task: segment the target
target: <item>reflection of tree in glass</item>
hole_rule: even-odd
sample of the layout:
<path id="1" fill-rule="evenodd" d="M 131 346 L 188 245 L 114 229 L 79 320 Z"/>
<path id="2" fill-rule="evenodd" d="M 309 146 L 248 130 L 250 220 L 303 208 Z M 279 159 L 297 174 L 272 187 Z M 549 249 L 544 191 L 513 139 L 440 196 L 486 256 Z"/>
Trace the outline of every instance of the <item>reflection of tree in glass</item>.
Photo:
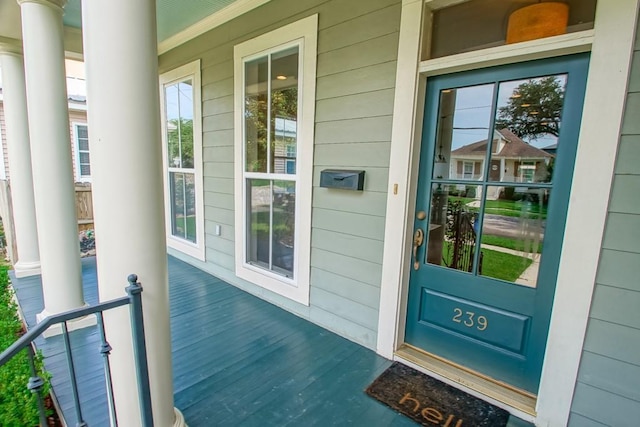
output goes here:
<path id="1" fill-rule="evenodd" d="M 543 78 L 530 80 L 522 83 L 514 89 L 513 93 L 506 105 L 498 108 L 499 112 L 496 124 L 497 129 L 507 128 L 523 139 L 533 139 L 546 134 L 558 137 L 563 103 L 564 91 L 562 81 L 554 76 L 549 76 Z"/>
<path id="2" fill-rule="evenodd" d="M 267 133 L 267 101 L 266 93 L 258 96 L 246 96 L 245 101 L 246 143 L 247 171 L 259 171 L 266 172 Z M 283 89 L 273 91 L 271 95 L 271 109 L 274 121 L 277 113 L 278 117 L 297 118 L 297 86 L 289 88 Z M 272 121 L 272 132 L 274 132 L 274 125 Z"/>
<path id="3" fill-rule="evenodd" d="M 179 119 L 172 119 L 168 121 L 168 145 L 169 167 L 194 168 L 193 139 L 193 120 L 181 118 Z M 182 154 L 182 165 L 180 165 L 180 160 Z"/>

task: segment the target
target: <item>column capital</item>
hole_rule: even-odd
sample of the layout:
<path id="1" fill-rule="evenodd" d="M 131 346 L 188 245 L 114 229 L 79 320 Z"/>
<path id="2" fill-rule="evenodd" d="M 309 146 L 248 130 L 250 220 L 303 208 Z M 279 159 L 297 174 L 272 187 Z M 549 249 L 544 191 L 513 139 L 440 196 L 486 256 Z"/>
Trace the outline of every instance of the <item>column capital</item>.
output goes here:
<path id="1" fill-rule="evenodd" d="M 22 56 L 22 44 L 20 40 L 11 38 L 3 37 L 0 36 L 0 54 L 11 54 L 15 55 Z"/>
<path id="2" fill-rule="evenodd" d="M 58 9 L 62 11 L 67 2 L 67 0 L 16 0 L 19 5 L 22 6 L 23 4 L 30 3 L 36 3 Z"/>

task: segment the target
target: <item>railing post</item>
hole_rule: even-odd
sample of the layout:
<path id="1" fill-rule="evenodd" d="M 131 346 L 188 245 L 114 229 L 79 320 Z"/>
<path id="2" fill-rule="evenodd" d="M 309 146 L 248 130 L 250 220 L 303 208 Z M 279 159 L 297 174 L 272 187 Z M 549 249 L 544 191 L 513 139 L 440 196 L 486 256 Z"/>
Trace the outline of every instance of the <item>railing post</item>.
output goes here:
<path id="1" fill-rule="evenodd" d="M 105 373 L 105 378 L 109 410 L 110 419 L 113 427 L 117 427 L 118 425 L 117 417 L 115 408 L 111 372 L 109 357 L 112 349 L 111 345 L 107 342 L 104 326 L 104 321 L 103 312 L 101 311 L 97 313 L 98 330 L 100 334 L 101 340 L 100 352 L 103 356 L 103 360 Z"/>
<path id="2" fill-rule="evenodd" d="M 74 400 L 75 408 L 77 419 L 76 427 L 87 427 L 87 424 L 84 420 L 82 413 L 77 383 L 70 340 L 69 334 L 66 320 L 60 324 L 62 325 L 63 337 L 65 346 L 70 379 L 73 398 Z"/>
<path id="3" fill-rule="evenodd" d="M 33 393 L 37 395 L 38 409 L 39 413 L 40 423 L 43 427 L 47 425 L 46 414 L 42 394 L 42 389 L 45 383 L 44 379 L 38 375 L 35 363 L 35 358 L 34 351 L 30 343 L 27 347 L 28 357 L 31 373 L 32 376 L 29 379 L 27 386 L 29 390 Z"/>
<path id="4" fill-rule="evenodd" d="M 138 388 L 141 411 L 142 425 L 145 427 L 153 427 L 153 418 L 149 380 L 148 364 L 146 354 L 146 343 L 145 338 L 141 295 L 142 291 L 137 275 L 132 274 L 128 276 L 129 286 L 125 289 L 129 296 L 134 355 L 138 380 Z"/>

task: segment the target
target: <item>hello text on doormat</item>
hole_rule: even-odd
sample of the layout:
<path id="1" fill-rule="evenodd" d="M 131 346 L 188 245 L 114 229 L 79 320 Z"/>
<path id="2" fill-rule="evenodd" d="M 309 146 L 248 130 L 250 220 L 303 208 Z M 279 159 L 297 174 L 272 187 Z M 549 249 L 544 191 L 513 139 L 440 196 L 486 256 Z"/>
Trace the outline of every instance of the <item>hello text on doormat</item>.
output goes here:
<path id="1" fill-rule="evenodd" d="M 384 372 L 366 389 L 366 393 L 383 403 L 419 423 L 425 426 L 458 427 L 501 427 L 506 426 L 509 416 L 508 412 L 459 390 L 400 363 L 396 362 Z"/>

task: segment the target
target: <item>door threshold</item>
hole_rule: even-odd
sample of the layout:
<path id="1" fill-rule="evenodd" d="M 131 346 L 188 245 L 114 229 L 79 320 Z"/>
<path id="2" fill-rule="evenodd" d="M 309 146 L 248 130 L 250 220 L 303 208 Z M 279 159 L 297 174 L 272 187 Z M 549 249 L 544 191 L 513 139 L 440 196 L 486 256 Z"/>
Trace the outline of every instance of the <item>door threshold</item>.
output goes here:
<path id="1" fill-rule="evenodd" d="M 537 396 L 529 392 L 511 386 L 449 361 L 408 344 L 404 344 L 394 353 L 394 360 L 400 361 L 461 390 L 506 410 L 517 417 L 529 422 L 534 422 L 536 415 L 535 409 Z"/>

